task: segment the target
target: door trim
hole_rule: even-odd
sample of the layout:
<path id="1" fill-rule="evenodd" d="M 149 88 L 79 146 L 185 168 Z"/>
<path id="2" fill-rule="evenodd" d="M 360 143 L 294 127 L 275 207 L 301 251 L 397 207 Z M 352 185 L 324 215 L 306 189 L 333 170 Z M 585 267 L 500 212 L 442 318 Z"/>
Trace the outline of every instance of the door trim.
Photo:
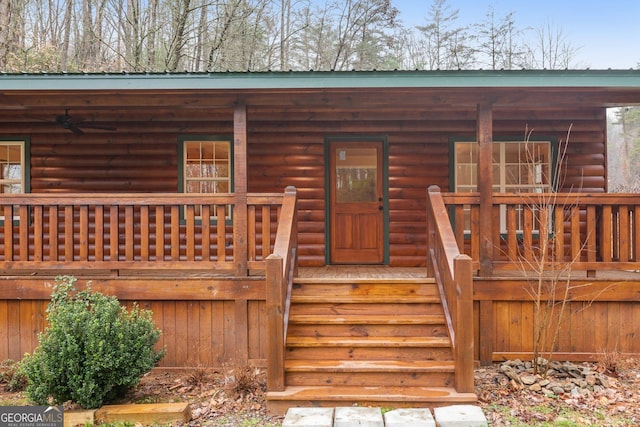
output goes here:
<path id="1" fill-rule="evenodd" d="M 388 161 L 388 140 L 386 136 L 377 135 L 369 136 L 360 135 L 358 136 L 325 136 L 324 143 L 324 160 L 325 220 L 325 265 L 331 265 L 331 214 L 330 210 L 331 204 L 330 153 L 330 144 L 334 142 L 378 142 L 382 143 L 382 180 L 383 204 L 384 208 L 383 213 L 383 261 L 381 265 L 389 265 L 390 254 L 389 247 L 389 184 Z"/>

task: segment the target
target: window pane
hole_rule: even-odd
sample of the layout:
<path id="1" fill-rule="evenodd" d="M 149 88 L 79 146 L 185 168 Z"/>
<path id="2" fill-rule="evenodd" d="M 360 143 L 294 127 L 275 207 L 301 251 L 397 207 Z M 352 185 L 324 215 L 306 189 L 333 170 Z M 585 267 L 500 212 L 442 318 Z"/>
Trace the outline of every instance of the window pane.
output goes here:
<path id="1" fill-rule="evenodd" d="M 24 173 L 23 156 L 23 142 L 0 142 L 0 192 L 5 193 L 18 194 L 23 192 L 23 177 Z"/>
<path id="2" fill-rule="evenodd" d="M 516 165 L 508 165 L 504 166 L 505 176 L 505 185 L 515 185 L 521 183 L 520 176 L 520 169 L 519 165 L 515 164 Z M 499 165 L 498 168 L 499 170 Z"/>
<path id="3" fill-rule="evenodd" d="M 504 143 L 505 161 L 507 163 L 518 163 L 522 161 L 526 161 L 526 158 L 521 158 L 520 155 L 521 151 L 520 148 L 522 144 L 518 143 Z"/>
<path id="4" fill-rule="evenodd" d="M 463 164 L 457 166 L 457 184 L 463 186 L 476 185 L 476 180 L 477 176 L 476 165 L 474 164 Z"/>
<path id="5" fill-rule="evenodd" d="M 339 203 L 362 202 L 375 202 L 377 198 L 376 190 L 377 186 L 377 152 L 376 148 L 349 148 L 336 150 L 336 201 Z"/>
<path id="6" fill-rule="evenodd" d="M 475 163 L 477 156 L 477 144 L 474 142 L 466 142 L 462 143 L 456 143 L 456 161 L 459 163 Z"/>

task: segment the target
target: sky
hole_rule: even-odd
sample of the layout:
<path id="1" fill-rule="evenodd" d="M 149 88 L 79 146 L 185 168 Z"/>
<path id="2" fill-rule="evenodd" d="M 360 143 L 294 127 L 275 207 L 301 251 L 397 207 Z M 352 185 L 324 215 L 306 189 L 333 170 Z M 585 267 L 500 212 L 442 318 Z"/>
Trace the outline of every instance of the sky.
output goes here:
<path id="1" fill-rule="evenodd" d="M 539 28 L 550 23 L 553 28 L 559 29 L 573 47 L 578 48 L 575 58 L 576 68 L 605 69 L 621 69 L 638 68 L 640 63 L 640 0 L 446 0 L 451 10 L 459 10 L 459 26 L 483 22 L 491 4 L 498 19 L 513 11 L 517 27 Z M 405 26 L 424 25 L 433 0 L 391 0 L 401 13 L 400 18 Z"/>

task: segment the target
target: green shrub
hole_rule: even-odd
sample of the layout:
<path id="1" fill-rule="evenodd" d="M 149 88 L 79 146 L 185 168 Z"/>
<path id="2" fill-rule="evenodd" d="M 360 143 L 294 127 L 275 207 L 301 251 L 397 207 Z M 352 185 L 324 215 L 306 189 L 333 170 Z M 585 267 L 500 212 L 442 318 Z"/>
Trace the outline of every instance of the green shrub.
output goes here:
<path id="1" fill-rule="evenodd" d="M 70 400 L 86 408 L 96 408 L 115 399 L 137 384 L 142 375 L 152 369 L 165 353 L 155 350 L 154 346 L 160 337 L 160 331 L 154 327 L 150 311 L 140 309 L 136 304 L 129 310 L 121 306 L 117 298 L 87 289 L 78 291 L 75 287 L 76 278 L 69 276 L 56 277 L 56 282 L 47 311 L 49 325 L 39 337 L 39 344 L 32 355 L 27 355 L 23 360 L 23 369 L 28 379 L 26 394 L 29 399 L 38 405 L 59 404 Z"/>

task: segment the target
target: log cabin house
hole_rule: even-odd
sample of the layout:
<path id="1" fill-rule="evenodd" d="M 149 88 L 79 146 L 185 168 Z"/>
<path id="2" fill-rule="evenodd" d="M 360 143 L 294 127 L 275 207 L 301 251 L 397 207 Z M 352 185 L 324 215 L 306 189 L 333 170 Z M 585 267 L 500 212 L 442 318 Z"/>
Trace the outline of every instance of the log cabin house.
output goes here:
<path id="1" fill-rule="evenodd" d="M 153 311 L 167 353 L 162 368 L 251 363 L 268 369 L 268 401 L 273 412 L 301 404 L 371 403 L 383 406 L 424 405 L 474 401 L 473 363 L 532 357 L 534 306 L 530 286 L 541 276 L 534 262 L 542 257 L 548 273 L 561 266 L 572 287 L 553 357 L 586 361 L 608 351 L 640 356 L 640 196 L 607 193 L 606 107 L 640 105 L 640 71 L 580 71 L 481 71 L 297 72 L 169 74 L 0 74 L 0 271 L 0 359 L 19 359 L 37 345 L 37 333 L 45 327 L 45 310 L 55 276 L 69 273 L 128 304 L 136 301 Z"/>

